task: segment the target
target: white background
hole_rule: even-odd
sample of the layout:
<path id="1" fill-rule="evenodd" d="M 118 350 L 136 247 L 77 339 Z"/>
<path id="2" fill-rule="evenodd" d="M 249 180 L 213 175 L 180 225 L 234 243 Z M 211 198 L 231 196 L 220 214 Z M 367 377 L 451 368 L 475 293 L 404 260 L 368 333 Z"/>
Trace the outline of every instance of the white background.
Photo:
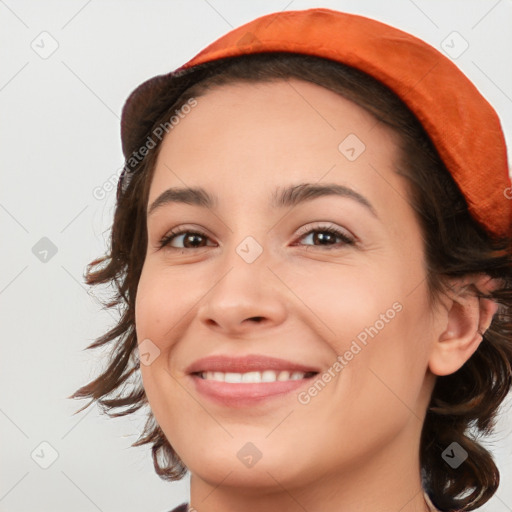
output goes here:
<path id="1" fill-rule="evenodd" d="M 456 30 L 470 45 L 456 61 L 498 111 L 506 130 L 509 149 L 512 141 L 512 68 L 509 56 L 512 45 L 512 1 L 485 0 L 301 1 L 278 0 L 239 2 L 226 0 L 148 1 L 108 1 L 94 0 L 52 1 L 0 0 L 0 132 L 2 185 L 0 189 L 1 251 L 0 304 L 2 331 L 0 366 L 0 511 L 82 512 L 163 512 L 188 499 L 188 477 L 177 483 L 162 482 L 153 471 L 149 447 L 130 448 L 142 424 L 142 418 L 112 419 L 99 415 L 95 405 L 80 415 L 72 416 L 81 404 L 65 398 L 98 373 L 101 354 L 82 350 L 114 323 L 114 318 L 100 308 L 82 282 L 86 264 L 104 252 L 113 213 L 114 191 L 98 201 L 92 191 L 112 178 L 123 163 L 118 121 L 124 100 L 139 83 L 154 75 L 175 69 L 220 35 L 241 24 L 266 13 L 320 6 L 366 15 L 413 33 L 441 50 L 441 41 Z M 512 425 L 510 407 L 489 443 L 502 473 L 502 484 L 496 496 L 483 508 L 488 512 L 512 512 Z M 55 255 L 42 263 L 31 250 L 42 237 L 48 237 L 57 248 Z M 30 456 L 37 447 L 41 463 L 50 462 L 51 448 L 38 446 L 45 440 L 59 455 L 49 469 L 42 469 Z M 44 60 L 30 46 L 43 45 L 48 50 L 55 39 L 58 49 Z M 52 36 L 39 36 L 45 30 Z"/>

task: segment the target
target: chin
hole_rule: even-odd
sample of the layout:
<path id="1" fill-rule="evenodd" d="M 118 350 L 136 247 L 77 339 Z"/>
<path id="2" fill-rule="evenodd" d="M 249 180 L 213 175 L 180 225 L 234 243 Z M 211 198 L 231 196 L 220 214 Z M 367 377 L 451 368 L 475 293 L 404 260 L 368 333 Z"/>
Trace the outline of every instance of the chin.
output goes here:
<path id="1" fill-rule="evenodd" d="M 293 453 L 280 453 L 279 447 L 267 442 L 265 447 L 263 442 L 253 441 L 243 441 L 230 439 L 228 443 L 220 443 L 195 447 L 194 453 L 184 454 L 182 459 L 187 466 L 191 474 L 196 476 L 214 486 L 220 485 L 225 486 L 242 487 L 246 489 L 257 489 L 260 493 L 266 489 L 275 492 L 276 486 L 276 480 L 282 485 L 296 485 L 296 481 L 302 472 L 297 462 L 297 450 L 293 449 Z"/>

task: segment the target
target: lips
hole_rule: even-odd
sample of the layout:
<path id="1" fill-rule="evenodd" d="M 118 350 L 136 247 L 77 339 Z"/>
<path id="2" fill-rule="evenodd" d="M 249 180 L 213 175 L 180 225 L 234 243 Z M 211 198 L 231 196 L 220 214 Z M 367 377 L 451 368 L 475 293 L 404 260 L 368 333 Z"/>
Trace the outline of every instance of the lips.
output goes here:
<path id="1" fill-rule="evenodd" d="M 251 372 L 263 372 L 267 370 L 309 373 L 310 372 L 317 373 L 321 370 L 316 367 L 277 358 L 261 355 L 250 355 L 239 357 L 231 357 L 223 355 L 217 355 L 198 359 L 185 370 L 189 374 L 198 374 L 202 372 L 244 373 Z"/>
<path id="2" fill-rule="evenodd" d="M 235 408 L 242 407 L 253 407 L 266 403 L 271 399 L 284 398 L 291 395 L 291 392 L 310 384 L 311 378 L 320 371 L 317 367 L 277 358 L 260 355 L 251 355 L 240 357 L 232 357 L 221 355 L 217 355 L 200 359 L 191 364 L 186 370 L 195 388 L 198 393 L 219 405 Z M 274 378 L 270 379 L 270 374 L 279 375 L 278 379 Z M 260 375 L 267 378 L 256 378 L 256 373 Z"/>

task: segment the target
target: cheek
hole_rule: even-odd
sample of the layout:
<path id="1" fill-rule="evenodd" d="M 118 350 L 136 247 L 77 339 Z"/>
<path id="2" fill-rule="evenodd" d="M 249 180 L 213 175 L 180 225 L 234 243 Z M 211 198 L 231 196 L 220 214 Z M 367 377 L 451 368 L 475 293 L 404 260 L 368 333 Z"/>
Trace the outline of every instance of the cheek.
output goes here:
<path id="1" fill-rule="evenodd" d="M 138 340 L 149 338 L 156 344 L 161 351 L 166 351 L 171 347 L 173 340 L 177 339 L 187 319 L 187 314 L 201 292 L 198 288 L 201 280 L 197 278 L 192 286 L 190 279 L 184 278 L 184 273 L 171 268 L 159 268 L 155 265 L 144 265 L 138 287 L 135 309 L 135 317 L 137 336 Z"/>
<path id="2" fill-rule="evenodd" d="M 302 406 L 296 413 L 301 425 L 315 433 L 321 425 L 323 436 L 312 437 L 311 448 L 312 453 L 323 453 L 326 460 L 335 465 L 341 456 L 355 460 L 364 452 L 376 450 L 384 443 L 390 442 L 408 424 L 416 424 L 422 416 L 421 400 L 426 368 L 429 333 L 424 297 L 425 290 L 417 290 L 417 295 L 403 295 L 397 287 L 386 295 L 374 289 L 374 294 L 362 295 L 356 300 L 342 300 L 339 308 L 333 305 L 330 320 L 336 327 L 332 347 L 339 356 L 331 367 L 332 378 L 328 376 L 326 386 L 319 386 L 300 397 Z M 332 449 L 332 439 L 352 440 L 348 443 L 341 441 L 338 449 Z M 286 436 L 293 433 L 283 430 L 282 442 L 286 443 Z M 360 280 L 358 288 L 360 295 L 363 285 Z M 337 308 L 339 314 L 335 323 L 335 312 Z"/>
<path id="3" fill-rule="evenodd" d="M 303 303 L 302 309 L 312 313 L 309 318 L 315 319 L 325 335 L 325 340 L 340 354 L 349 349 L 352 341 L 357 339 L 363 347 L 378 332 L 385 331 L 399 317 L 399 310 L 403 309 L 403 301 L 402 284 L 399 280 L 400 276 L 395 269 L 389 268 L 385 271 L 376 271 L 369 265 L 364 266 L 317 263 L 317 267 L 311 270 L 310 278 L 289 276 L 287 280 L 296 295 Z"/>
<path id="4" fill-rule="evenodd" d="M 155 413 L 161 409 L 166 396 L 176 396 L 167 388 L 174 383 L 170 375 L 169 360 L 169 353 L 177 340 L 183 334 L 183 330 L 186 323 L 187 313 L 190 309 L 188 296 L 192 294 L 190 286 L 182 286 L 177 275 L 171 276 L 169 269 L 161 269 L 151 264 L 145 264 L 139 282 L 135 306 L 135 323 L 141 363 L 140 369 L 144 387 L 151 406 Z M 149 353 L 149 362 L 145 360 L 144 353 Z"/>
<path id="5" fill-rule="evenodd" d="M 337 352 L 342 354 L 344 366 L 337 381 L 336 392 L 341 403 L 346 403 L 354 414 L 354 433 L 363 426 L 371 430 L 372 426 L 379 427 L 373 432 L 376 436 L 386 433 L 391 434 L 398 431 L 407 421 L 414 421 L 422 415 L 422 394 L 428 363 L 428 351 L 432 337 L 426 287 L 421 285 L 411 294 L 405 294 L 397 287 L 387 293 L 382 289 L 378 299 L 371 301 L 369 296 L 362 315 L 356 308 L 351 310 L 356 323 L 351 323 L 352 327 L 345 327 L 340 323 L 340 332 L 344 328 L 347 336 L 340 335 L 341 342 L 337 345 Z M 341 425 L 344 420 L 344 413 L 335 413 Z"/>
<path id="6" fill-rule="evenodd" d="M 315 271 L 315 280 L 296 281 L 294 289 L 314 314 L 310 316 L 319 325 L 326 341 L 332 348 L 333 357 L 331 369 L 334 375 L 332 391 L 339 395 L 336 399 L 346 404 L 357 402 L 357 410 L 363 405 L 371 409 L 380 405 L 403 408 L 402 402 L 413 404 L 417 400 L 426 372 L 429 346 L 432 339 L 432 329 L 427 290 L 420 256 L 410 264 L 390 258 L 387 266 L 361 268 L 337 265 L 335 271 L 328 265 Z M 321 409 L 328 410 L 327 404 L 315 399 Z M 326 399 L 330 392 L 324 394 Z"/>

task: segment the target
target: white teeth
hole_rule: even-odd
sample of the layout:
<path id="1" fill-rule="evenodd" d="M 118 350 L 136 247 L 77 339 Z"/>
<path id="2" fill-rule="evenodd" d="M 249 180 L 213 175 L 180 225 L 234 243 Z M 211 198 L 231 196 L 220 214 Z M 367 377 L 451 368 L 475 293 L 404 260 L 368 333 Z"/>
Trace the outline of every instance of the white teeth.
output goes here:
<path id="1" fill-rule="evenodd" d="M 289 380 L 290 378 L 290 372 L 286 371 L 281 371 L 283 372 L 280 372 L 277 379 L 278 381 L 282 381 Z"/>
<path id="2" fill-rule="evenodd" d="M 305 378 L 305 372 L 298 372 L 266 370 L 262 372 L 254 371 L 244 373 L 222 372 L 217 372 L 207 371 L 200 374 L 202 379 L 220 381 L 231 383 L 252 383 L 271 382 L 293 380 L 299 380 Z"/>
<path id="3" fill-rule="evenodd" d="M 238 383 L 242 382 L 242 374 L 240 373 L 229 373 L 229 372 L 224 374 L 224 380 L 225 382 L 234 383 Z"/>
<path id="4" fill-rule="evenodd" d="M 247 373 L 241 374 L 242 376 L 242 382 L 246 382 L 253 383 L 261 382 L 261 376 L 259 372 L 249 372 Z"/>
<path id="5" fill-rule="evenodd" d="M 262 382 L 275 382 L 277 379 L 276 372 L 271 370 L 266 370 L 261 373 L 261 378 Z"/>

